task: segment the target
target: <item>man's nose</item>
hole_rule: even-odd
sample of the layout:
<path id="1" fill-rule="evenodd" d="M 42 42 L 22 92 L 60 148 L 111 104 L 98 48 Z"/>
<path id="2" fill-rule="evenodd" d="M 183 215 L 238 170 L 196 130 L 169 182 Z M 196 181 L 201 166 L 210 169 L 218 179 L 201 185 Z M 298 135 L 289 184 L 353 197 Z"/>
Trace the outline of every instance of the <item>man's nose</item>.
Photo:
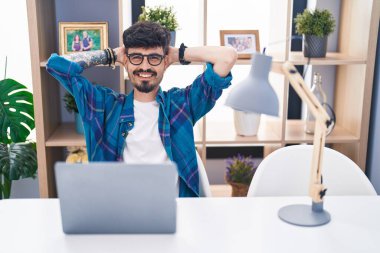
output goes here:
<path id="1" fill-rule="evenodd" d="M 141 64 L 141 68 L 145 70 L 151 67 L 151 66 L 148 61 L 148 58 L 146 57 L 144 57 L 142 63 Z"/>

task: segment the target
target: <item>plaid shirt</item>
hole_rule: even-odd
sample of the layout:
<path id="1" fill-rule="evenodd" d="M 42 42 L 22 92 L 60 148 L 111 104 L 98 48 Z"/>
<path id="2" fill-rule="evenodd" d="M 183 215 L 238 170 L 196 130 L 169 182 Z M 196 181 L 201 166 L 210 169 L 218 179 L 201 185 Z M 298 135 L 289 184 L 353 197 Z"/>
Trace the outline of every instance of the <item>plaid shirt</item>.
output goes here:
<path id="1" fill-rule="evenodd" d="M 133 91 L 127 95 L 118 93 L 106 87 L 92 85 L 85 77 L 81 76 L 83 69 L 81 65 L 54 54 L 47 61 L 47 71 L 60 82 L 63 87 L 74 96 L 79 112 L 83 120 L 88 155 L 90 161 L 122 161 L 127 134 L 134 126 Z M 198 76 L 192 84 L 183 89 L 175 88 L 163 92 L 160 88 L 156 97 L 159 107 L 158 131 L 169 159 L 176 163 L 179 176 L 179 197 L 190 197 L 199 196 L 199 178 L 193 131 L 194 124 L 210 110 L 222 93 L 222 89 L 227 88 L 231 83 L 231 74 L 224 78 L 219 77 L 213 70 L 212 64 L 207 63 L 207 68 L 204 73 Z"/>

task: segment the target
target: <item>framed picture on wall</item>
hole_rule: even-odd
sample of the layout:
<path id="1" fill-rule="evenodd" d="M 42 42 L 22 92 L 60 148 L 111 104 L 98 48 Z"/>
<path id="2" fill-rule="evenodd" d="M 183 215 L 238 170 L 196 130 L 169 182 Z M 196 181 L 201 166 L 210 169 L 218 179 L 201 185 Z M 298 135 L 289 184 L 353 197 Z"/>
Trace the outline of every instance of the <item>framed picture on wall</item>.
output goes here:
<path id="1" fill-rule="evenodd" d="M 259 30 L 220 30 L 220 37 L 222 46 L 228 46 L 232 47 L 237 51 L 239 59 L 247 59 L 251 58 L 252 52 L 260 52 L 259 35 Z"/>
<path id="2" fill-rule="evenodd" d="M 59 50 L 60 54 L 69 54 L 82 51 L 87 51 L 100 50 L 104 49 L 108 47 L 108 22 L 59 22 Z"/>

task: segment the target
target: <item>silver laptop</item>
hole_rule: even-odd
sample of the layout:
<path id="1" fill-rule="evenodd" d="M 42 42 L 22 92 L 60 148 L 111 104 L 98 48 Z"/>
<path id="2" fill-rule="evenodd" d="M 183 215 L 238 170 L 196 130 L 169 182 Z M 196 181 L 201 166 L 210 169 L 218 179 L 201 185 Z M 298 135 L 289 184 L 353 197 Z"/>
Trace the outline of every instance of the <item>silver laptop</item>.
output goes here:
<path id="1" fill-rule="evenodd" d="M 178 175 L 175 163 L 155 164 L 139 164 L 133 165 L 117 162 L 107 162 L 83 164 L 68 164 L 60 162 L 55 164 L 55 172 L 58 195 L 60 202 L 63 231 L 67 234 L 93 234 L 126 233 L 176 233 L 176 199 L 178 192 L 176 184 Z"/>

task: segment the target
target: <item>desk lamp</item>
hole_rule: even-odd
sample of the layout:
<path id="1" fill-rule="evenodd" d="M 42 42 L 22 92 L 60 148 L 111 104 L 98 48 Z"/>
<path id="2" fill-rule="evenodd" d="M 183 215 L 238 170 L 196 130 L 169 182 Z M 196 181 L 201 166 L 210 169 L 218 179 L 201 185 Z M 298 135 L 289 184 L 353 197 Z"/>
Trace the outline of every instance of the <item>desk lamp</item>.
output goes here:
<path id="1" fill-rule="evenodd" d="M 309 107 L 316 120 L 313 144 L 313 153 L 309 189 L 309 195 L 312 199 L 312 205 L 289 205 L 281 208 L 278 213 L 280 219 L 291 224 L 302 226 L 319 226 L 330 222 L 330 214 L 323 209 L 323 200 L 326 190 L 323 185 L 321 172 L 322 168 L 323 150 L 325 143 L 326 131 L 332 120 L 318 100 L 312 93 L 306 85 L 302 77 L 291 62 L 285 62 L 282 67 L 282 72 L 288 79 L 290 83 L 299 96 Z M 226 101 L 226 105 L 231 107 L 236 110 L 274 115 L 278 115 L 278 99 L 268 80 L 269 72 L 271 68 L 272 57 L 257 53 L 252 54 L 252 63 L 250 72 L 247 78 L 237 85 L 231 91 Z"/>
<path id="2" fill-rule="evenodd" d="M 236 110 L 246 112 L 271 115 L 272 116 L 278 116 L 279 104 L 277 96 L 269 82 L 268 78 L 272 62 L 272 57 L 262 54 L 254 53 L 251 62 L 251 68 L 248 76 L 232 89 L 226 101 L 226 105 Z"/>

